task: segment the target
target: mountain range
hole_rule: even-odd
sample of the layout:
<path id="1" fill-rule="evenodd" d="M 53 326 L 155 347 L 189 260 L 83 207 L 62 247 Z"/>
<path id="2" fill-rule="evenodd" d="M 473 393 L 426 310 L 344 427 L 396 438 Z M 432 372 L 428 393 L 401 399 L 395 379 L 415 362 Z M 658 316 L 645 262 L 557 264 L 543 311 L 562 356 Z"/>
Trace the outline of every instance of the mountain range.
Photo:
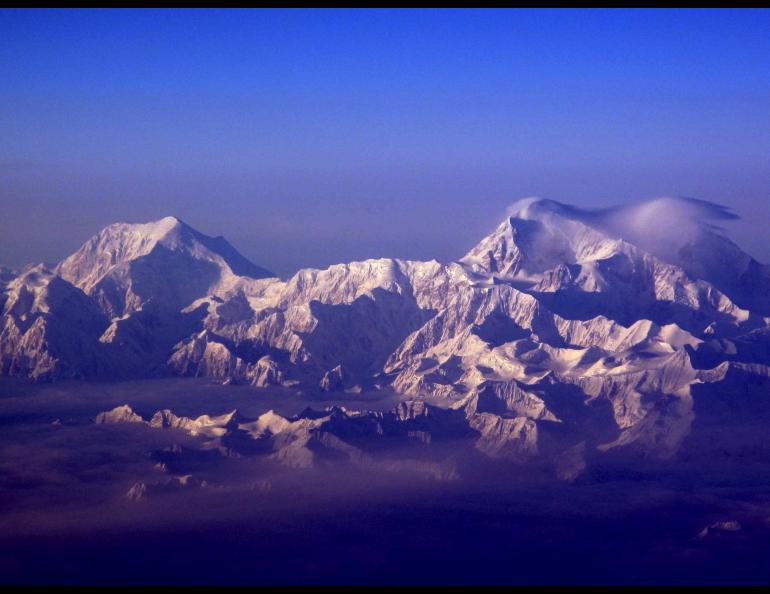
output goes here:
<path id="1" fill-rule="evenodd" d="M 365 393 L 388 390 L 402 395 L 411 408 L 391 414 L 392 425 L 428 416 L 427 433 L 457 432 L 459 424 L 478 437 L 477 447 L 494 458 L 556 460 L 568 477 L 584 466 L 587 458 L 617 452 L 666 459 L 700 446 L 741 448 L 759 439 L 748 427 L 763 426 L 770 396 L 770 269 L 747 254 L 707 220 L 732 217 L 724 208 L 691 198 L 664 198 L 629 206 L 590 211 L 549 200 L 525 199 L 513 205 L 497 228 L 455 263 L 382 258 L 303 270 L 284 280 L 245 259 L 223 237 L 207 237 L 173 216 L 146 224 L 111 224 L 54 267 L 35 265 L 19 271 L 0 269 L 0 368 L 2 374 L 46 382 L 71 378 L 107 380 L 171 375 L 201 377 L 264 388 L 276 386 L 308 393 Z M 361 424 L 360 414 L 333 411 L 319 418 L 335 421 L 270 418 L 269 429 L 248 427 L 260 420 L 240 420 L 251 433 L 274 435 L 301 426 L 304 433 L 326 429 L 344 442 L 348 426 Z M 381 424 L 382 413 L 368 412 L 370 418 Z"/>

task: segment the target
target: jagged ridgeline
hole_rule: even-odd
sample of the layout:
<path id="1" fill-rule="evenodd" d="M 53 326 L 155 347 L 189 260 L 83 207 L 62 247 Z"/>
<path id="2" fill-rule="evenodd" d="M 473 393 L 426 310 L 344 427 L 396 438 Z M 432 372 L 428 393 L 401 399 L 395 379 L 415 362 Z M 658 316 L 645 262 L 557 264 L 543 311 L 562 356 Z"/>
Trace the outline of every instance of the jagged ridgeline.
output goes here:
<path id="1" fill-rule="evenodd" d="M 770 394 L 770 269 L 746 254 L 707 221 L 732 216 L 722 208 L 693 199 L 669 199 L 591 212 L 551 201 L 530 199 L 515 204 L 500 225 L 457 262 L 445 263 L 382 259 L 334 265 L 324 270 L 304 269 L 285 281 L 245 259 L 225 239 L 206 237 L 172 216 L 147 224 L 111 224 L 51 270 L 39 265 L 19 272 L 1 269 L 2 292 L 1 374 L 43 380 L 70 378 L 133 378 L 172 375 L 214 378 L 223 382 L 334 392 L 392 391 L 463 412 L 473 430 L 489 437 L 488 451 L 533 455 L 551 446 L 564 453 L 575 447 L 602 450 L 631 445 L 666 456 L 674 454 L 693 429 L 720 422 L 726 410 L 750 410 L 759 415 Z"/>

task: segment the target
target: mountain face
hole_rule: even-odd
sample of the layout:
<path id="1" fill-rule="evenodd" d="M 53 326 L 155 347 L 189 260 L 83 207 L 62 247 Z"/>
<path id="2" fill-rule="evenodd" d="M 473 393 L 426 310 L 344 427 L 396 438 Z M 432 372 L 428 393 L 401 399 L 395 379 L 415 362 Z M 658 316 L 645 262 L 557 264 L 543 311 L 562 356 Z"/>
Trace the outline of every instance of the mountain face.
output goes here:
<path id="1" fill-rule="evenodd" d="M 2 314 L 0 321 L 0 366 L 3 375 L 29 377 L 36 380 L 95 376 L 107 371 L 106 362 L 100 351 L 99 337 L 106 328 L 109 322 L 92 300 L 80 290 L 42 266 L 30 268 L 5 286 Z"/>
<path id="2" fill-rule="evenodd" d="M 253 264 L 242 256 L 222 237 L 212 238 L 199 233 L 174 217 L 168 217 L 146 224 L 112 224 L 88 241 L 77 251 L 57 265 L 54 272 L 93 298 L 108 316 L 117 317 L 137 311 L 150 303 L 173 309 L 180 309 L 195 299 L 227 289 L 239 283 L 241 277 L 260 278 L 274 276 L 269 272 Z"/>
<path id="3" fill-rule="evenodd" d="M 214 378 L 223 382 L 327 392 L 394 391 L 415 402 L 432 402 L 427 432 L 436 436 L 460 429 L 476 436 L 476 447 L 489 456 L 521 461 L 549 458 L 569 478 L 593 455 L 629 454 L 669 458 L 699 444 L 717 448 L 712 432 L 718 420 L 721 440 L 743 421 L 741 415 L 724 413 L 749 408 L 761 416 L 770 392 L 770 287 L 770 269 L 750 257 L 705 220 L 731 217 L 720 207 L 692 199 L 662 199 L 628 207 L 587 211 L 552 201 L 529 199 L 514 204 L 501 224 L 456 263 L 378 259 L 303 270 L 284 281 L 247 261 L 223 239 L 204 236 L 173 217 L 141 225 L 118 224 L 107 227 L 50 271 L 38 267 L 4 281 L 0 359 L 3 374 L 50 380 L 67 377 L 142 377 L 167 374 Z M 346 442 L 345 427 L 363 422 L 338 412 L 331 426 L 306 419 L 282 420 L 272 435 L 296 426 L 306 441 L 321 439 L 320 425 L 336 427 L 323 444 Z M 374 414 L 370 423 L 385 422 Z"/>

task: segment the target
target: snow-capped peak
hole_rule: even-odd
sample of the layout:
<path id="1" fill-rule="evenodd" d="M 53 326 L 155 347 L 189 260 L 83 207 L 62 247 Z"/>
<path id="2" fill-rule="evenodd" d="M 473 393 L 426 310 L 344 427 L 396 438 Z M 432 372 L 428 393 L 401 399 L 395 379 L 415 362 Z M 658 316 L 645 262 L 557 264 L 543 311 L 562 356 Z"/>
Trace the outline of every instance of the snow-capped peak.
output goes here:
<path id="1" fill-rule="evenodd" d="M 610 257 L 623 247 L 619 241 L 580 219 L 572 207 L 554 201 L 537 198 L 528 198 L 515 203 L 508 209 L 506 217 L 498 227 L 465 255 L 460 261 L 476 273 L 506 279 L 537 280 L 545 272 L 561 265 L 568 265 L 587 260 Z"/>
<path id="2" fill-rule="evenodd" d="M 253 264 L 240 254 L 222 237 L 209 237 L 197 231 L 174 216 L 169 216 L 149 223 L 118 223 L 107 226 L 56 267 L 57 274 L 96 298 L 111 317 L 137 309 L 150 299 L 176 307 L 186 305 L 193 300 L 214 292 L 217 287 L 232 286 L 240 277 L 261 278 L 275 276 L 268 271 Z"/>

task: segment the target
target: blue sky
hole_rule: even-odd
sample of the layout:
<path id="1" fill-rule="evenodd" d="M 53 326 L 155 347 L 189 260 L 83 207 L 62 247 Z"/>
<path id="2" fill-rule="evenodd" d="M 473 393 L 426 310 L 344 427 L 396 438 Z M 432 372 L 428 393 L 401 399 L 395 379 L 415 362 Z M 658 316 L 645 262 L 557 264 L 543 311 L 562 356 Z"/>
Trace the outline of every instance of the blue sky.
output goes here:
<path id="1" fill-rule="evenodd" d="M 61 258 L 105 224 L 118 220 L 140 221 L 175 214 L 206 233 L 226 235 L 249 258 L 284 275 L 301 266 L 380 256 L 446 260 L 458 257 L 500 219 L 507 204 L 533 194 L 590 208 L 665 195 L 693 196 L 726 204 L 745 218 L 730 227 L 737 241 L 765 262 L 770 260 L 770 11 L 536 10 L 483 11 L 211 10 L 4 10 L 0 12 L 0 262 L 10 264 Z"/>

